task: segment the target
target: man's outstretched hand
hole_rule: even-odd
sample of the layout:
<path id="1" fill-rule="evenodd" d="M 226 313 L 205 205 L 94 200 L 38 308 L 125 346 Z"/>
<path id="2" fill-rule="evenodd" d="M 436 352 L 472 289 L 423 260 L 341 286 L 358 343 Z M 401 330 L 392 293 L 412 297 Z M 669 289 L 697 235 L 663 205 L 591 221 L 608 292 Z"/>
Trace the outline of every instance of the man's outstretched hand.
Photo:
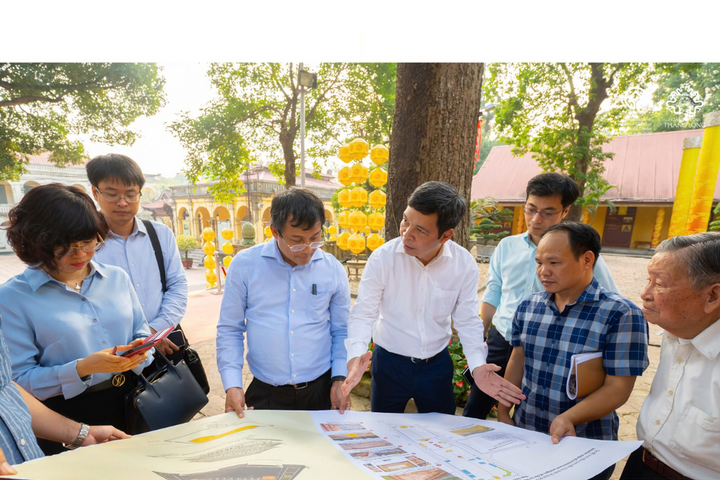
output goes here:
<path id="1" fill-rule="evenodd" d="M 507 407 L 509 407 L 513 404 L 518 404 L 526 398 L 518 387 L 496 374 L 502 368 L 494 364 L 485 364 L 473 370 L 473 378 L 479 389 L 488 395 L 494 398 Z"/>
<path id="2" fill-rule="evenodd" d="M 352 390 L 360 381 L 364 373 L 368 368 L 372 355 L 372 351 L 368 351 L 360 357 L 355 357 L 349 360 L 347 364 L 348 370 L 348 374 L 346 379 L 342 386 L 342 390 L 343 396 L 348 396 Z"/>

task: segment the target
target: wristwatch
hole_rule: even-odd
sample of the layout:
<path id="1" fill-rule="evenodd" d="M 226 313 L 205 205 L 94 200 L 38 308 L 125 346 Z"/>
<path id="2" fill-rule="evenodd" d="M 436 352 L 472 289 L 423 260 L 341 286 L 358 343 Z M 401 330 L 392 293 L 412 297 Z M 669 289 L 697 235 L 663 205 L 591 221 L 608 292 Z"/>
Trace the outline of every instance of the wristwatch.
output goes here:
<path id="1" fill-rule="evenodd" d="M 67 444 L 63 443 L 64 447 L 70 450 L 74 450 L 82 445 L 89 433 L 89 427 L 86 423 L 81 423 L 79 432 L 76 438 L 71 444 Z"/>
<path id="2" fill-rule="evenodd" d="M 347 379 L 345 378 L 347 377 L 339 375 L 331 378 L 331 384 L 337 381 L 341 381 L 343 382 Z"/>

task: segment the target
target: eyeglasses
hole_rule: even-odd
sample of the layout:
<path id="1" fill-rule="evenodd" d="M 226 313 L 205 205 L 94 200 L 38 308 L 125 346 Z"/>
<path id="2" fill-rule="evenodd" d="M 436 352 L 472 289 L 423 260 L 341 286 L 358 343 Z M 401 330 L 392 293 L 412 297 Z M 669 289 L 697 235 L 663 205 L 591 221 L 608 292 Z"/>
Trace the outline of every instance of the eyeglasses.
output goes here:
<path id="1" fill-rule="evenodd" d="M 114 193 L 109 193 L 101 192 L 96 186 L 96 191 L 104 197 L 106 201 L 113 203 L 117 203 L 123 197 L 127 203 L 135 203 L 139 202 L 142 193 L 131 193 L 123 195 L 118 194 Z"/>
<path id="2" fill-rule="evenodd" d="M 524 213 L 532 218 L 539 213 L 541 217 L 547 219 L 551 219 L 557 215 L 557 214 L 562 213 L 562 210 L 553 212 L 536 210 L 528 207 L 523 207 Z"/>
<path id="3" fill-rule="evenodd" d="M 80 250 L 86 253 L 92 253 L 98 250 L 103 246 L 104 242 L 102 241 L 98 241 L 93 244 L 88 244 L 84 246 L 80 247 L 70 247 L 64 254 L 62 248 L 55 249 L 55 254 L 58 259 L 64 256 L 72 256 L 76 254 Z"/>
<path id="4" fill-rule="evenodd" d="M 299 252 L 305 250 L 308 246 L 312 249 L 317 249 L 321 247 L 325 244 L 325 241 L 319 241 L 310 243 L 309 245 L 305 244 L 292 245 L 288 244 L 286 240 L 280 235 L 279 235 L 283 240 L 291 251 L 295 252 Z"/>

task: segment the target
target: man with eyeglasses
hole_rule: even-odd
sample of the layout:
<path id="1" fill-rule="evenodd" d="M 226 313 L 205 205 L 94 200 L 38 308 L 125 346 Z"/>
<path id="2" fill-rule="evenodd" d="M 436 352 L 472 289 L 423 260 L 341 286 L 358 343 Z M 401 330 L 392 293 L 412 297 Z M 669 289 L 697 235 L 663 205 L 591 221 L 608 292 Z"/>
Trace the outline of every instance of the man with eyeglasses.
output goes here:
<path id="1" fill-rule="evenodd" d="M 350 304 L 349 284 L 344 268 L 333 256 L 322 251 L 325 208 L 321 200 L 309 190 L 295 188 L 276 194 L 271 203 L 271 229 L 273 236 L 268 242 L 243 251 L 233 259 L 228 271 L 217 331 L 217 363 L 226 393 L 225 412 L 234 411 L 243 418 L 245 409 L 317 410 L 338 409 L 341 413 L 350 408 L 350 397 L 342 394 L 341 386 L 347 376 L 345 341 Z M 245 335 L 247 331 L 247 361 L 254 378 L 245 392 L 242 373 Z"/>
<path id="2" fill-rule="evenodd" d="M 501 240 L 491 258 L 489 267 L 485 293 L 481 302 L 480 310 L 485 332 L 487 332 L 488 362 L 502 367 L 498 374 L 503 377 L 513 349 L 509 342 L 514 314 L 521 301 L 534 293 L 543 292 L 544 288 L 537 277 L 535 257 L 539 239 L 552 226 L 562 221 L 581 192 L 576 182 L 567 176 L 556 173 L 542 173 L 532 178 L 527 184 L 524 208 L 525 222 L 528 229 L 525 233 L 507 237 Z M 485 420 L 497 401 L 473 385 L 462 415 Z M 598 284 L 608 290 L 620 293 L 602 257 L 598 256 L 593 272 Z"/>
<path id="3" fill-rule="evenodd" d="M 85 167 L 92 189 L 92 193 L 110 229 L 103 248 L 98 251 L 95 258 L 99 262 L 120 267 L 129 275 L 152 333 L 178 325 L 185 314 L 187 303 L 187 282 L 180 255 L 172 230 L 161 222 L 151 222 L 161 247 L 167 291 L 164 291 L 152 241 L 146 225 L 136 217 L 139 209 L 145 178 L 139 165 L 128 156 L 117 154 L 108 154 L 95 157 Z M 179 350 L 178 346 L 166 337 L 156 348 L 163 354 L 170 355 Z"/>

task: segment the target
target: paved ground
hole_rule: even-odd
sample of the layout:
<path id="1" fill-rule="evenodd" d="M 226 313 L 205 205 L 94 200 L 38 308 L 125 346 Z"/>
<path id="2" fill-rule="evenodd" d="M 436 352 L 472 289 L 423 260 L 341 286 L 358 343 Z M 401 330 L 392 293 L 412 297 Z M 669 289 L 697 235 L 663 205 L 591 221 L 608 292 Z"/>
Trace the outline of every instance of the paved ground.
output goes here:
<path id="1" fill-rule="evenodd" d="M 183 322 L 183 327 L 191 342 L 201 355 L 208 377 L 211 389 L 209 403 L 202 411 L 200 415 L 209 416 L 224 412 L 224 393 L 217 368 L 215 356 L 215 330 L 218 318 L 222 296 L 205 288 L 204 269 L 197 267 L 186 271 L 189 286 L 188 310 Z M 642 377 L 637 380 L 632 395 L 626 404 L 617 411 L 620 417 L 620 440 L 636 440 L 635 427 L 642 403 L 648 392 L 658 364 L 662 329 L 650 324 L 650 365 Z M 622 294 L 637 304 L 641 305 L 640 294 L 647 281 L 647 273 L 646 269 L 649 259 L 636 257 L 607 254 L 604 258 Z M 13 255 L 0 255 L 0 284 L 24 270 L 24 264 Z M 357 410 L 369 410 L 368 400 L 357 397 L 353 398 L 353 408 Z M 480 285 L 484 284 L 487 273 L 487 264 L 480 264 Z M 619 463 L 613 479 L 618 479 L 625 461 Z M 245 381 L 247 386 L 252 377 L 246 367 L 245 372 Z M 350 286 L 353 292 L 357 291 L 356 281 Z"/>

